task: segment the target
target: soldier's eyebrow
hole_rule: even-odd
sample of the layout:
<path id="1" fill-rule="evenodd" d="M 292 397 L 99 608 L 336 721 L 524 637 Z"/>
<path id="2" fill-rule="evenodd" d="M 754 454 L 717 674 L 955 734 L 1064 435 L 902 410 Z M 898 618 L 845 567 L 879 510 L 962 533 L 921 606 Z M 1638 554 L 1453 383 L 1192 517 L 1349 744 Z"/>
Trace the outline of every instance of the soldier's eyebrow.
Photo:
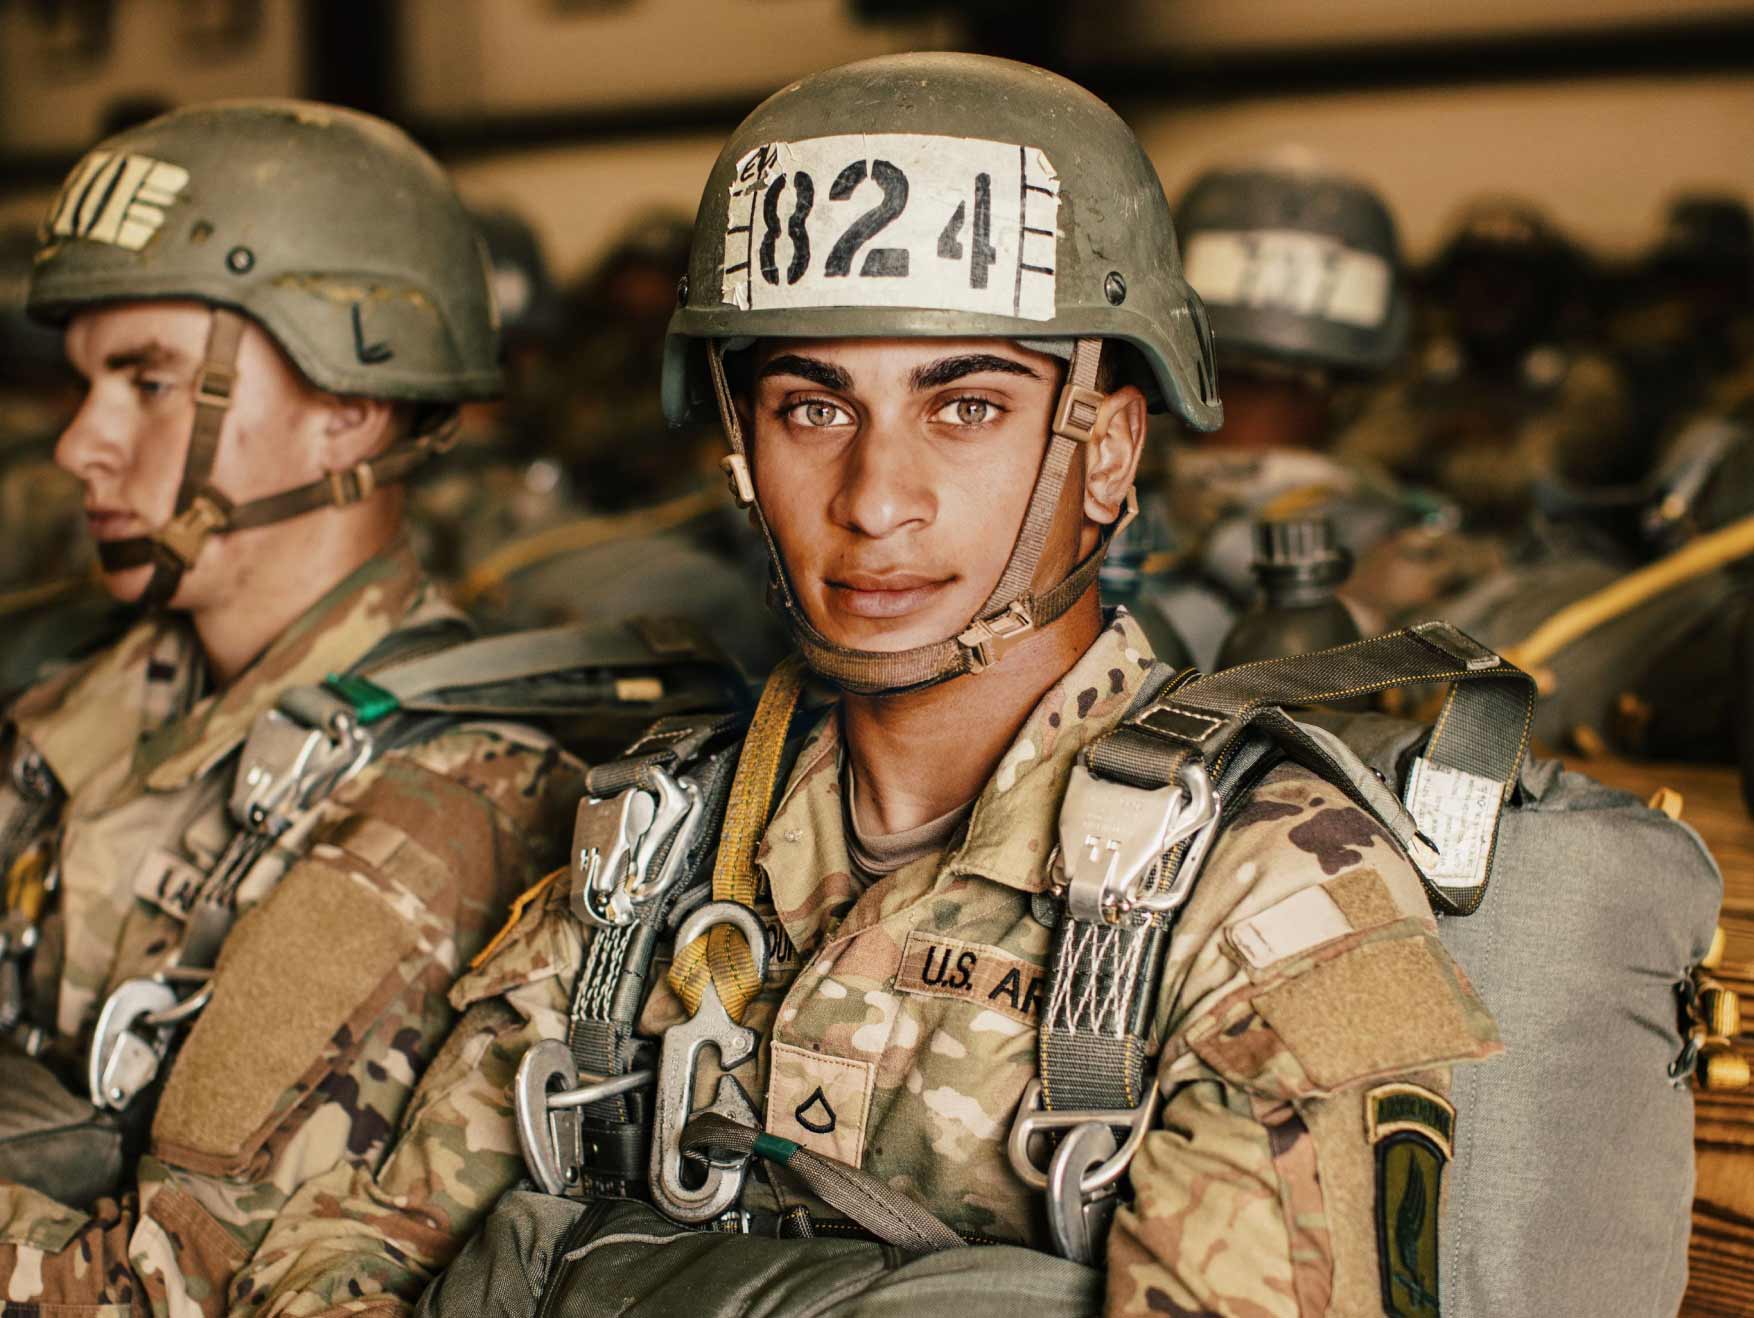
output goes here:
<path id="1" fill-rule="evenodd" d="M 1022 362 L 993 354 L 975 353 L 946 357 L 917 368 L 910 375 L 910 387 L 917 392 L 941 387 L 971 375 L 992 372 L 1024 376 L 1038 381 L 1042 378 L 1038 372 Z"/>
<path id="2" fill-rule="evenodd" d="M 780 375 L 791 375 L 807 380 L 823 388 L 838 391 L 846 391 L 852 388 L 852 377 L 844 369 L 819 359 L 795 354 L 780 354 L 770 359 L 759 371 L 758 378 L 763 379 Z"/>
<path id="3" fill-rule="evenodd" d="M 177 364 L 185 359 L 183 353 L 156 340 L 152 340 L 143 344 L 118 350 L 107 355 L 104 360 L 105 369 L 113 371 L 124 371 L 141 367 L 151 368 Z"/>

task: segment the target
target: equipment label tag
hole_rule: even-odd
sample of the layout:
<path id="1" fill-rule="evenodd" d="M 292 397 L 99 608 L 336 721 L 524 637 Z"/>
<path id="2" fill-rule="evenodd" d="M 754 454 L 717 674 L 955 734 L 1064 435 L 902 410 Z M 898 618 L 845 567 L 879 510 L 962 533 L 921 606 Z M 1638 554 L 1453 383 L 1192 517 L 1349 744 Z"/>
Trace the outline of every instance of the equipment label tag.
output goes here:
<path id="1" fill-rule="evenodd" d="M 1332 238 L 1300 231 L 1263 229 L 1239 231 L 1206 231 L 1191 236 L 1186 245 L 1184 275 L 1207 303 L 1283 311 L 1367 329 L 1381 325 L 1389 312 L 1391 275 L 1389 265 L 1376 254 L 1348 247 Z"/>
<path id="2" fill-rule="evenodd" d="M 720 300 L 744 309 L 866 306 L 924 308 L 1047 320 L 1054 316 L 1059 179 L 1047 157 L 1036 148 L 985 140 L 916 134 L 833 135 L 760 147 L 743 156 L 730 191 Z"/>
<path id="3" fill-rule="evenodd" d="M 1458 769 L 1438 766 L 1422 755 L 1416 759 L 1408 782 L 1405 803 L 1420 830 L 1436 848 L 1435 858 L 1427 851 L 1420 861 L 1428 879 L 1437 886 L 1452 889 L 1473 889 L 1485 884 L 1497 820 L 1502 804 L 1502 785 L 1496 781 Z"/>

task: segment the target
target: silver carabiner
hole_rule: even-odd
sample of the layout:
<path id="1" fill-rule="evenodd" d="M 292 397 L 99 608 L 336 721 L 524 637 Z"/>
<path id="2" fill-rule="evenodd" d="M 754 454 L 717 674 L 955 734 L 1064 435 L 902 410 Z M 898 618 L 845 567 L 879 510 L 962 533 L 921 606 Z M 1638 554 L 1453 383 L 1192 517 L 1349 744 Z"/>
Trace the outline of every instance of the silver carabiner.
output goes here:
<path id="1" fill-rule="evenodd" d="M 1049 1233 L 1060 1256 L 1077 1263 L 1093 1266 L 1118 1202 L 1118 1195 L 1110 1190 L 1087 1196 L 1081 1188 L 1084 1178 L 1101 1169 L 1118 1151 L 1112 1128 L 1100 1122 L 1088 1121 L 1073 1128 L 1056 1149 L 1047 1172 L 1046 1203 Z"/>
<path id="2" fill-rule="evenodd" d="M 251 833 L 272 839 L 291 826 L 299 812 L 359 772 L 371 758 L 372 744 L 352 718 L 340 715 L 330 720 L 330 728 L 307 726 L 275 707 L 256 718 L 245 743 L 227 808 L 236 822 Z"/>
<path id="3" fill-rule="evenodd" d="M 595 1077 L 583 1084 L 570 1050 L 559 1040 L 543 1040 L 532 1047 L 520 1062 L 513 1085 L 516 1128 L 527 1171 L 546 1193 L 558 1195 L 577 1184 L 582 1174 L 583 1149 L 577 1109 L 651 1084 L 655 1075 L 648 1069 L 610 1077 Z"/>
<path id="4" fill-rule="evenodd" d="M 585 797 L 578 806 L 573 837 L 571 903 L 574 914 L 587 923 L 600 928 L 617 928 L 633 922 L 632 901 L 622 883 L 635 861 L 638 847 L 651 827 L 658 806 L 654 794 L 639 788 L 629 788 L 610 798 Z"/>
<path id="5" fill-rule="evenodd" d="M 145 1037 L 135 1027 L 178 1006 L 176 991 L 158 978 L 136 978 L 124 981 L 107 997 L 99 1017 L 88 1057 L 88 1088 L 93 1107 L 122 1111 L 152 1082 L 165 1056 L 174 1025 L 151 1026 L 152 1038 Z"/>
<path id="6" fill-rule="evenodd" d="M 604 928 L 619 928 L 634 921 L 636 908 L 657 899 L 682 876 L 685 858 L 704 817 L 700 790 L 694 783 L 655 766 L 646 771 L 650 787 L 631 787 L 611 798 L 586 798 L 579 807 L 574 830 L 572 908 L 587 923 Z M 671 844 L 661 869 L 652 873 L 657 857 L 667 840 Z"/>
<path id="7" fill-rule="evenodd" d="M 663 1035 L 656 1100 L 654 1104 L 649 1186 L 655 1206 L 674 1220 L 695 1225 L 710 1221 L 730 1210 L 740 1196 L 746 1173 L 746 1159 L 730 1166 L 709 1162 L 698 1184 L 691 1185 L 684 1175 L 683 1130 L 697 1111 L 694 1106 L 696 1070 L 702 1050 L 710 1045 L 717 1050 L 720 1075 L 712 1102 L 701 1110 L 715 1112 L 746 1125 L 761 1124 L 746 1091 L 729 1072 L 755 1055 L 757 1033 L 730 1020 L 714 982 L 708 977 L 697 1011 L 689 1020 L 670 1027 Z M 757 978 L 765 977 L 767 962 L 766 934 L 756 913 L 738 902 L 710 902 L 689 915 L 678 931 L 675 946 L 680 950 L 719 925 L 730 924 L 743 932 L 753 954 Z"/>
<path id="8" fill-rule="evenodd" d="M 1216 833 L 1221 803 L 1202 764 L 1192 758 L 1183 763 L 1176 782 L 1157 789 L 1141 789 L 1094 776 L 1082 762 L 1074 765 L 1061 808 L 1059 849 L 1066 877 L 1067 907 L 1074 918 L 1088 922 L 1112 923 L 1134 909 L 1158 912 L 1176 909 L 1184 902 Z M 1161 893 L 1146 893 L 1145 884 L 1161 858 L 1186 838 L 1191 841 L 1171 886 Z"/>
<path id="9" fill-rule="evenodd" d="M 1129 1131 L 1124 1142 L 1094 1170 L 1082 1171 L 1077 1189 L 1088 1200 L 1121 1178 L 1148 1133 L 1162 1096 L 1155 1082 L 1139 1105 L 1132 1109 L 1075 1109 L 1051 1110 L 1041 1107 L 1042 1085 L 1039 1079 L 1030 1081 L 1020 1101 L 1007 1144 L 1008 1157 L 1016 1175 L 1035 1190 L 1047 1190 L 1050 1176 L 1039 1169 L 1030 1154 L 1029 1143 L 1036 1135 L 1058 1130 L 1072 1130 L 1090 1124 Z"/>
<path id="10" fill-rule="evenodd" d="M 639 848 L 633 874 L 626 886 L 627 895 L 636 906 L 646 904 L 661 897 L 682 877 L 687 853 L 704 823 L 703 799 L 699 788 L 690 778 L 677 779 L 661 769 L 653 769 L 651 778 L 658 791 L 658 801 L 652 824 Z M 663 864 L 655 873 L 651 873 L 657 852 L 667 839 L 671 842 Z"/>

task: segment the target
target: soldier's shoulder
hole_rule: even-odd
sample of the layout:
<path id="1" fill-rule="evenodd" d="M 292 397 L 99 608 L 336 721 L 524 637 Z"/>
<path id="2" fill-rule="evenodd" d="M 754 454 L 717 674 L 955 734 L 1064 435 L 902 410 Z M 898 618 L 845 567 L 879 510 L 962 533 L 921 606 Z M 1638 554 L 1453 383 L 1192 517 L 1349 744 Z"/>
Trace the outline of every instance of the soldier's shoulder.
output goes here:
<path id="1" fill-rule="evenodd" d="M 5 710 L 6 719 L 21 722 L 44 719 L 88 702 L 77 699 L 88 686 L 110 679 L 126 680 L 130 674 L 144 670 L 151 657 L 153 628 L 147 624 L 138 624 L 111 643 L 56 669 L 17 693 Z M 93 717 L 105 720 L 114 719 L 114 708 L 92 709 Z"/>
<path id="2" fill-rule="evenodd" d="M 477 955 L 451 989 L 450 1000 L 458 1010 L 533 983 L 558 977 L 569 980 L 583 959 L 587 935 L 570 908 L 570 871 L 560 868 L 532 886 L 514 901 L 503 926 Z"/>
<path id="3" fill-rule="evenodd" d="M 1369 872 L 1403 915 L 1430 918 L 1416 870 L 1388 829 L 1341 790 L 1307 768 L 1289 761 L 1272 769 L 1233 812 L 1208 859 L 1194 898 L 1222 902 L 1237 917 L 1258 911 L 1307 889 L 1331 885 L 1351 874 Z"/>
<path id="4" fill-rule="evenodd" d="M 388 752 L 381 762 L 389 787 L 423 793 L 422 780 L 431 777 L 470 793 L 526 829 L 553 830 L 571 826 L 565 817 L 583 793 L 584 764 L 552 737 L 535 727 L 517 723 L 468 721 L 448 725 L 414 743 Z"/>

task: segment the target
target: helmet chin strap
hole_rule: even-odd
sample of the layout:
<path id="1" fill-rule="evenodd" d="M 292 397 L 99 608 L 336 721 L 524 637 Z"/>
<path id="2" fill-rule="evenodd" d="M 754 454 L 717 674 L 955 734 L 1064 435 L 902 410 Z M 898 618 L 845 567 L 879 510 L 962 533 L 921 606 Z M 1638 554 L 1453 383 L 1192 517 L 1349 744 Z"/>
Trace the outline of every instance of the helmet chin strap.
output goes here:
<path id="1" fill-rule="evenodd" d="M 1052 422 L 1050 440 L 1015 543 L 997 585 L 972 622 L 955 637 L 898 652 L 856 650 L 833 643 L 809 623 L 789 582 L 779 549 L 756 496 L 741 427 L 725 374 L 720 343 L 708 344 L 709 370 L 731 453 L 722 462 L 738 504 L 752 509 L 770 554 L 773 591 L 807 663 L 814 671 L 854 694 L 882 695 L 922 689 L 964 674 L 984 672 L 1034 632 L 1059 618 L 1092 586 L 1113 536 L 1133 517 L 1137 501 L 1129 490 L 1126 512 L 1104 531 L 1096 548 L 1054 586 L 1036 595 L 1030 588 L 1049 535 L 1076 446 L 1088 442 L 1105 395 L 1096 390 L 1102 345 L 1098 337 L 1077 340 Z"/>
<path id="2" fill-rule="evenodd" d="M 237 353 L 247 319 L 237 312 L 214 307 L 202 363 L 195 380 L 195 414 L 173 516 L 147 535 L 102 542 L 97 546 L 103 571 L 112 573 L 150 564 L 154 570 L 138 602 L 147 609 L 164 608 L 173 598 L 184 574 L 193 566 L 209 536 L 280 522 L 324 506 L 342 507 L 365 500 L 380 487 L 402 481 L 427 460 L 451 446 L 455 437 L 454 423 L 396 445 L 376 457 L 292 489 L 237 505 L 210 483 L 222 428 L 235 386 Z"/>

